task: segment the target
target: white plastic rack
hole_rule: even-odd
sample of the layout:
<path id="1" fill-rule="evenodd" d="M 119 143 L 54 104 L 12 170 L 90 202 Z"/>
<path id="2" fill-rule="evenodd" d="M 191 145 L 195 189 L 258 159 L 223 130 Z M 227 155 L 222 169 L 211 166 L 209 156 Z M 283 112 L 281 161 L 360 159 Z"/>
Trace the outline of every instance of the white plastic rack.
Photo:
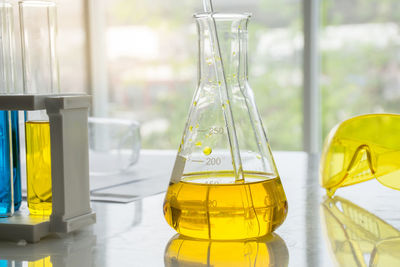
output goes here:
<path id="1" fill-rule="evenodd" d="M 45 109 L 49 117 L 50 127 L 51 149 L 52 199 L 52 215 L 46 217 L 30 216 L 26 210 L 16 212 L 12 217 L 0 219 L 0 240 L 18 241 L 23 239 L 31 243 L 37 242 L 42 238 L 52 233 L 68 233 L 96 222 L 96 215 L 92 210 L 90 206 L 89 177 L 88 134 L 88 111 L 90 104 L 90 96 L 82 94 L 64 94 L 60 95 L 0 95 L 0 110 L 16 110 L 29 111 Z"/>

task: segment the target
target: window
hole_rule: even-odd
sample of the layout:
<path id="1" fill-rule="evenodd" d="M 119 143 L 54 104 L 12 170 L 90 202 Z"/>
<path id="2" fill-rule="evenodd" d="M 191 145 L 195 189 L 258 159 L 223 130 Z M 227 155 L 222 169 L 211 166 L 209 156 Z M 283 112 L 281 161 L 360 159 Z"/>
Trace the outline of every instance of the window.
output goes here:
<path id="1" fill-rule="evenodd" d="M 83 2 L 79 0 L 70 0 L 66 1 L 58 1 L 58 43 L 57 49 L 60 67 L 60 89 L 65 92 L 88 92 L 87 69 L 85 29 L 84 12 Z"/>
<path id="2" fill-rule="evenodd" d="M 323 136 L 326 136 L 330 129 L 339 122 L 353 116 L 365 113 L 400 113 L 400 30 L 399 26 L 400 12 L 400 2 L 395 0 L 359 0 L 355 1 L 337 0 L 323 0 L 321 6 L 321 23 L 320 44 L 321 62 L 320 85 L 322 96 L 322 114 Z"/>
<path id="3" fill-rule="evenodd" d="M 214 3 L 214 9 L 223 12 L 250 12 L 254 15 L 249 26 L 250 83 L 257 97 L 257 103 L 274 150 L 303 150 L 302 138 L 310 136 L 310 132 L 322 128 L 322 140 L 336 123 L 358 114 L 373 112 L 399 112 L 400 85 L 399 48 L 399 26 L 400 2 L 393 0 L 357 0 L 349 2 L 344 0 L 285 0 L 281 1 L 265 0 L 219 0 Z M 91 41 L 96 50 L 92 57 L 104 57 L 104 72 L 93 75 L 95 82 L 104 79 L 103 88 L 94 87 L 94 97 L 101 100 L 97 105 L 97 112 L 93 115 L 135 119 L 142 123 L 142 142 L 144 148 L 176 149 L 187 117 L 188 108 L 196 85 L 197 73 L 197 37 L 192 13 L 201 12 L 201 1 L 196 0 L 167 2 L 160 0 L 149 1 L 129 0 L 87 0 L 94 1 L 91 12 L 100 12 L 96 15 L 103 21 L 91 20 L 91 27 L 96 27 L 104 39 L 104 47 L 99 46 L 98 40 Z M 311 76 L 318 80 L 316 91 L 304 97 L 320 99 L 311 103 L 321 108 L 321 126 L 307 128 L 308 124 L 303 119 L 303 114 L 307 108 L 303 103 L 303 19 L 310 2 L 319 3 L 319 9 L 311 15 L 319 18 L 319 52 L 319 69 Z M 82 74 L 76 71 L 74 65 L 84 67 L 84 55 L 71 47 L 81 48 L 83 33 L 73 27 L 69 28 L 78 38 L 68 38 L 65 32 L 59 35 L 68 44 L 61 51 L 61 65 L 69 65 L 61 73 L 62 87 L 81 88 L 87 84 L 83 76 L 76 80 L 70 78 Z M 82 25 L 82 21 L 71 21 L 68 25 Z M 66 5 L 66 1 L 60 1 L 60 5 Z M 306 38 L 306 42 L 317 42 Z M 309 24 L 306 29 L 312 31 Z M 75 11 L 81 8 L 76 6 Z"/>
<path id="4" fill-rule="evenodd" d="M 202 5 L 200 0 L 166 2 L 162 0 L 146 1 L 124 0 L 106 0 L 106 49 L 109 84 L 108 89 L 109 116 L 139 120 L 142 124 L 141 129 L 143 148 L 177 149 L 188 113 L 189 105 L 197 83 L 197 33 L 192 13 L 201 12 Z M 214 9 L 223 12 L 252 12 L 253 17 L 249 26 L 250 83 L 257 97 L 257 104 L 267 130 L 273 149 L 288 150 L 300 150 L 302 135 L 301 91 L 302 85 L 301 56 L 302 47 L 301 20 L 301 1 L 277 1 L 269 0 L 257 1 L 223 0 L 215 2 Z"/>

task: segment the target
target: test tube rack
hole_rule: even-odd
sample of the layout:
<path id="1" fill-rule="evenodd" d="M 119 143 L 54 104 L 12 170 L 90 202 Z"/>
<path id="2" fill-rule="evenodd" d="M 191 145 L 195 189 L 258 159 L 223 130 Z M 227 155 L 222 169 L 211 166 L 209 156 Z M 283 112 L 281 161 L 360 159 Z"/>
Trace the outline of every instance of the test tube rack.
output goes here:
<path id="1" fill-rule="evenodd" d="M 51 158 L 52 192 L 52 216 L 37 216 L 29 215 L 28 211 L 18 211 L 11 217 L 0 219 L 0 240 L 18 241 L 23 239 L 31 243 L 36 243 L 42 238 L 52 233 L 69 233 L 96 222 L 96 215 L 92 210 L 90 206 L 89 175 L 88 134 L 88 111 L 91 99 L 89 95 L 81 94 L 55 95 L 0 95 L 0 110 L 18 110 L 23 111 L 46 110 L 49 118 L 50 128 Z"/>

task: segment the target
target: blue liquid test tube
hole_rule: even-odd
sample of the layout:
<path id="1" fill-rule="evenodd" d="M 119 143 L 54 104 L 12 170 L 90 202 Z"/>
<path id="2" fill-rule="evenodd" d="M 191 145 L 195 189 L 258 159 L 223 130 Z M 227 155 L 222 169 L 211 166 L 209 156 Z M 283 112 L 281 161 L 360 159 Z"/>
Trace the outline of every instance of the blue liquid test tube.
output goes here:
<path id="1" fill-rule="evenodd" d="M 7 217 L 13 214 L 13 212 L 18 211 L 20 207 L 22 198 L 21 193 L 20 159 L 19 152 L 19 138 L 18 111 L 0 111 L 0 217 Z"/>
<path id="2" fill-rule="evenodd" d="M 18 111 L 11 111 L 11 124 L 12 146 L 12 161 L 13 173 L 14 207 L 14 212 L 18 211 L 21 205 L 22 200 L 21 187 L 21 179 L 20 156 L 20 152 L 19 129 L 19 118 Z"/>
<path id="3" fill-rule="evenodd" d="M 10 216 L 14 213 L 13 184 L 12 157 L 11 156 L 12 151 L 11 136 L 11 123 L 10 121 L 11 117 L 9 111 L 0 111 L 0 217 L 5 217 Z"/>
<path id="4" fill-rule="evenodd" d="M 18 210 L 21 204 L 21 187 L 19 145 L 19 130 L 18 111 L 6 111 L 4 110 L 0 112 L 0 217 L 12 216 L 14 211 Z M 13 11 L 12 6 L 7 0 L 0 3 L 0 81 L 0 94 L 9 94 L 16 93 L 14 69 L 14 42 L 13 19 Z"/>

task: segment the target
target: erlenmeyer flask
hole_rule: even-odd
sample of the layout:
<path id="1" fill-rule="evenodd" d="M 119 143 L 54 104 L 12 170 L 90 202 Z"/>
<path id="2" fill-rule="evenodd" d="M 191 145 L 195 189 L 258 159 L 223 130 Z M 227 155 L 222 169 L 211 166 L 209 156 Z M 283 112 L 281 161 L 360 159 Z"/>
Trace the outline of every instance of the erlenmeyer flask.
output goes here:
<path id="1" fill-rule="evenodd" d="M 199 78 L 198 87 L 193 98 L 188 117 L 164 202 L 164 212 L 167 222 L 178 232 L 187 236 L 209 239 L 242 239 L 263 236 L 277 228 L 286 219 L 287 209 L 287 201 L 270 149 L 259 114 L 256 107 L 253 93 L 247 81 L 247 26 L 250 14 L 214 14 L 212 19 L 209 13 L 195 14 L 199 38 Z M 220 50 L 221 58 L 215 53 L 216 49 Z M 215 41 L 215 35 L 219 41 L 219 48 Z M 213 31 L 217 28 L 217 35 Z"/>

